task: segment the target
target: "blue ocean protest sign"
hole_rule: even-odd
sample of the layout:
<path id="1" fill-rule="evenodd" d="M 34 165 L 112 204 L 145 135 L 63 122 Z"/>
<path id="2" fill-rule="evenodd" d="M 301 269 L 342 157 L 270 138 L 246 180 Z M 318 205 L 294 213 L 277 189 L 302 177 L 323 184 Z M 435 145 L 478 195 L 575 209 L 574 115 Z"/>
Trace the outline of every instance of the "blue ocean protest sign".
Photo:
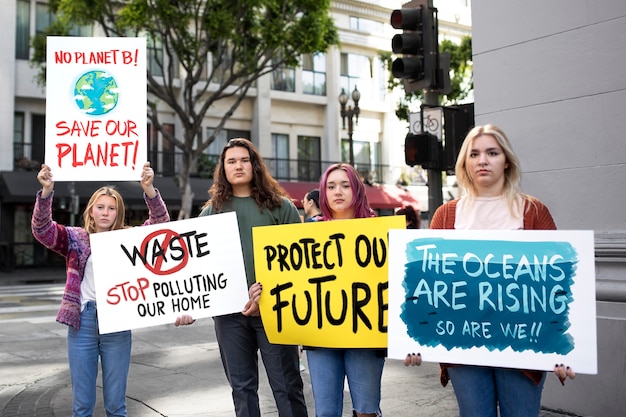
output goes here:
<path id="1" fill-rule="evenodd" d="M 402 359 L 409 353 L 420 352 L 426 361 L 550 370 L 557 363 L 566 363 L 578 372 L 593 374 L 597 372 L 594 253 L 592 231 L 472 231 L 450 230 L 390 230 L 389 298 L 389 358 Z"/>

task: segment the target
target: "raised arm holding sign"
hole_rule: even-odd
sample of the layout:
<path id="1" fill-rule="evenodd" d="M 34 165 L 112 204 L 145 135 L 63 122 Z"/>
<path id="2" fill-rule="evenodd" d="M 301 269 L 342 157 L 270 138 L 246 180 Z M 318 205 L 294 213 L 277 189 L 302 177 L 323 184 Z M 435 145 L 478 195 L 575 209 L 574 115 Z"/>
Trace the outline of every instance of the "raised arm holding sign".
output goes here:
<path id="1" fill-rule="evenodd" d="M 95 397 L 99 358 L 101 358 L 103 374 L 108 375 L 103 381 L 104 404 L 108 414 L 126 415 L 126 383 L 130 364 L 131 346 L 131 331 L 99 335 L 99 318 L 96 311 L 96 293 L 95 272 L 90 241 L 96 235 L 105 235 L 107 231 L 125 229 L 125 206 L 121 195 L 113 188 L 105 186 L 95 191 L 88 202 L 83 217 L 84 227 L 63 226 L 52 220 L 52 206 L 54 183 L 51 168 L 44 164 L 36 177 L 43 188 L 37 195 L 32 220 L 32 233 L 39 242 L 67 259 L 67 280 L 60 309 L 56 321 L 68 325 L 68 353 L 73 395 L 73 414 L 93 415 L 96 401 Z M 153 187 L 154 173 L 149 163 L 144 163 L 140 183 L 144 192 L 144 199 L 149 211 L 149 216 L 144 225 L 169 222 L 169 214 L 159 192 Z"/>

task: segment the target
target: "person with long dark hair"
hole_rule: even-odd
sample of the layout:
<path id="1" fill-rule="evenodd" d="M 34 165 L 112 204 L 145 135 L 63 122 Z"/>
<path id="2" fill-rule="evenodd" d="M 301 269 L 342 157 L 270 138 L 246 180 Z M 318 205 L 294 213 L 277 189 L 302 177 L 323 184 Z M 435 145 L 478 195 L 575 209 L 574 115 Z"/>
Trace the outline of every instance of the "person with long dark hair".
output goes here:
<path id="1" fill-rule="evenodd" d="M 255 278 L 252 227 L 296 223 L 301 223 L 299 212 L 280 185 L 270 174 L 260 154 L 252 142 L 243 138 L 232 139 L 224 146 L 214 173 L 214 182 L 209 192 L 211 198 L 204 204 L 200 217 L 219 213 L 236 212 L 249 292 L 249 301 L 242 307 L 242 312 L 214 317 L 215 330 L 223 366 L 230 385 L 237 417 L 261 417 L 258 393 L 258 352 L 260 352 L 269 382 L 273 392 L 279 417 L 308 417 L 299 368 L 299 347 L 294 345 L 271 344 L 268 340 L 260 315 L 258 303 L 262 288 Z M 187 314 L 176 319 L 176 325 L 186 325 L 193 323 L 193 318 Z"/>
<path id="2" fill-rule="evenodd" d="M 397 210 L 395 214 L 398 215 L 405 215 L 406 221 L 406 229 L 417 229 L 421 228 L 421 220 L 418 214 L 411 204 Z"/>
<path id="3" fill-rule="evenodd" d="M 304 222 L 311 222 L 318 221 L 322 216 L 319 205 L 320 192 L 319 189 L 313 189 L 307 192 L 302 201 L 302 203 L 305 215 L 304 216 Z"/>

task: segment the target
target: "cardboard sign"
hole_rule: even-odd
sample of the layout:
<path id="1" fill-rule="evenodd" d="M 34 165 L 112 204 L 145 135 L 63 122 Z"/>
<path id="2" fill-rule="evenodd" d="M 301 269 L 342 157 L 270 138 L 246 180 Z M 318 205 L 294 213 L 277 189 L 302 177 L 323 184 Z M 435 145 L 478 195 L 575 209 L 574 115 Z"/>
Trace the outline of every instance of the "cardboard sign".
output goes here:
<path id="1" fill-rule="evenodd" d="M 260 303 L 264 327 L 271 343 L 298 344 L 310 346 L 347 348 L 356 347 L 383 348 L 387 346 L 387 296 L 388 232 L 390 228 L 405 228 L 405 216 L 385 217 L 260 227 L 253 228 L 256 279 L 264 285 Z"/>
<path id="2" fill-rule="evenodd" d="M 564 363 L 581 373 L 596 374 L 597 368 L 594 248 L 593 231 L 391 230 L 390 235 L 389 299 L 389 358 L 403 359 L 407 353 L 421 353 L 423 360 L 450 363 L 509 367 L 525 369 L 552 370 L 556 363 Z"/>
<path id="3" fill-rule="evenodd" d="M 196 319 L 238 312 L 242 310 L 249 297 L 236 216 L 234 212 L 100 233 L 90 234 L 97 301 L 100 334 L 171 323 L 179 316 L 187 314 Z"/>
<path id="4" fill-rule="evenodd" d="M 119 181 L 138 181 L 147 154 L 147 131 L 146 38 L 108 37 L 47 37 L 46 128 L 45 163 L 51 167 L 55 181 L 83 181 L 96 180 Z"/>

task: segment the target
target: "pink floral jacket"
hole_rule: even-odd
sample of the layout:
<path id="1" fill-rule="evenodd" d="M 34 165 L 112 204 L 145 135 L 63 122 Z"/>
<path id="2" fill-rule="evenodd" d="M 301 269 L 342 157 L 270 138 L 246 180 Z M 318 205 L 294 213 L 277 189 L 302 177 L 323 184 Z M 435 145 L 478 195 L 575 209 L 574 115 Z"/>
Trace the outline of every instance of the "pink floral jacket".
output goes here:
<path id="1" fill-rule="evenodd" d="M 83 227 L 71 227 L 58 224 L 52 218 L 52 206 L 53 194 L 46 198 L 41 198 L 41 189 L 37 194 L 31 225 L 32 232 L 35 238 L 46 247 L 62 255 L 66 260 L 66 284 L 60 308 L 56 318 L 57 322 L 71 326 L 77 330 L 80 330 L 81 285 L 87 260 L 91 253 L 89 235 Z M 165 204 L 157 189 L 157 195 L 153 198 L 148 198 L 144 193 L 144 199 L 149 210 L 149 218 L 145 221 L 144 225 L 168 222 L 170 218 Z"/>

